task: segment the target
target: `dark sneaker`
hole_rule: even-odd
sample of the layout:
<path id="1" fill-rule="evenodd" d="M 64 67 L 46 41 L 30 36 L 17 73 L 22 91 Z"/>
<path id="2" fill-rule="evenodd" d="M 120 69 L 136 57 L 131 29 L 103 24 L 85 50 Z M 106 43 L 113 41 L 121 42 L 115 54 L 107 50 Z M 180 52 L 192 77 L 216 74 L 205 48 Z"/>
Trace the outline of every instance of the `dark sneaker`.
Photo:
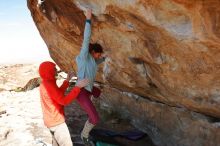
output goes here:
<path id="1" fill-rule="evenodd" d="M 92 142 L 94 141 L 92 141 L 88 138 L 83 137 L 81 138 L 85 146 L 94 146 L 96 145 Z"/>

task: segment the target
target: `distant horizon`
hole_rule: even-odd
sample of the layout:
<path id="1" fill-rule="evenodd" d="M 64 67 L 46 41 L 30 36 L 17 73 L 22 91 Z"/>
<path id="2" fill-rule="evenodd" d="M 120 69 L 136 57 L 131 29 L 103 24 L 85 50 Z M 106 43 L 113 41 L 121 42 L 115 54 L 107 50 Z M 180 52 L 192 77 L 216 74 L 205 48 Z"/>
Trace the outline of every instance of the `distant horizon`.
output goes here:
<path id="1" fill-rule="evenodd" d="M 0 65 L 4 65 L 17 64 L 36 64 L 46 61 L 53 61 L 54 62 L 52 58 L 47 58 L 49 59 L 35 60 L 25 60 L 11 61 L 0 61 Z"/>
<path id="2" fill-rule="evenodd" d="M 1 0 L 0 3 L 0 42 L 1 40 L 0 47 L 1 51 L 0 56 L 0 64 L 15 64 L 13 63 L 21 64 L 25 63 L 25 64 L 44 61 L 45 60 L 49 60 L 51 59 L 49 53 L 49 52 L 45 43 L 41 37 L 37 28 L 35 25 L 30 12 L 27 6 L 27 1 L 25 0 L 15 0 L 11 1 L 5 0 Z"/>

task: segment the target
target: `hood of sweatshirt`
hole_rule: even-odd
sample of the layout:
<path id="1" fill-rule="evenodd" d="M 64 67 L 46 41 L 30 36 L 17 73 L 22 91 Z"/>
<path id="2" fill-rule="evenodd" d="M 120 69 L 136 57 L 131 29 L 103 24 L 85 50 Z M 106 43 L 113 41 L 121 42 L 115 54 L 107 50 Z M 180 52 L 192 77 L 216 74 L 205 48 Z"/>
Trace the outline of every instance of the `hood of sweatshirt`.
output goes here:
<path id="1" fill-rule="evenodd" d="M 56 65 L 52 62 L 48 61 L 44 61 L 46 62 L 41 63 L 39 67 L 39 74 L 42 80 L 55 80 L 56 70 Z"/>

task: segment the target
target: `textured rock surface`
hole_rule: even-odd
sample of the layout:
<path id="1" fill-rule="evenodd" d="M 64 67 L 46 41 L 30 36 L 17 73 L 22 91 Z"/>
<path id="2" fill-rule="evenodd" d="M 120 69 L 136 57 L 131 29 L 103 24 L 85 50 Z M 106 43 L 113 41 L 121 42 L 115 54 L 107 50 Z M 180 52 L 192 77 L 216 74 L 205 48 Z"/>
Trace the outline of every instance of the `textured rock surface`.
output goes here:
<path id="1" fill-rule="evenodd" d="M 122 92 L 116 89 L 105 88 L 103 91 L 104 93 L 103 100 L 99 103 L 104 110 L 108 109 L 109 112 L 116 112 L 124 119 L 130 119 L 132 124 L 143 131 L 146 132 L 153 141 L 154 144 L 160 146 L 220 146 L 220 123 L 211 118 L 205 116 L 182 108 L 171 107 L 164 104 L 150 101 L 125 92 Z"/>
<path id="2" fill-rule="evenodd" d="M 126 0 L 122 1 L 118 0 L 99 1 L 95 0 L 45 0 L 41 5 L 37 5 L 37 0 L 28 0 L 28 5 L 35 23 L 41 35 L 48 47 L 51 56 L 58 65 L 65 71 L 76 70 L 76 65 L 73 58 L 79 53 L 82 41 L 85 17 L 82 10 L 86 7 L 92 7 L 94 16 L 92 22 L 93 27 L 92 42 L 96 42 L 102 45 L 108 55 L 108 59 L 100 69 L 96 80 L 108 86 L 107 90 L 114 88 L 124 92 L 128 92 L 147 99 L 165 104 L 167 108 L 172 107 L 184 108 L 207 115 L 220 118 L 220 39 L 220 2 L 217 0 L 198 0 L 194 1 L 190 0 Z M 178 145 L 184 145 L 169 134 L 169 127 L 167 132 L 161 132 L 160 134 L 171 139 L 166 141 L 168 143 L 172 141 Z M 127 105 L 125 109 L 117 109 L 121 112 L 134 108 L 133 105 Z M 142 112 L 147 113 L 144 106 L 140 104 Z M 142 122 L 146 117 L 138 117 Z M 192 120 L 185 125 L 191 125 Z M 117 100 L 110 103 L 113 105 Z M 151 122 L 147 120 L 146 125 Z M 181 138 L 181 134 L 176 137 Z M 189 115 L 187 118 L 192 119 Z M 149 131 L 154 132 L 151 128 Z M 164 145 L 160 143 L 157 145 Z"/>

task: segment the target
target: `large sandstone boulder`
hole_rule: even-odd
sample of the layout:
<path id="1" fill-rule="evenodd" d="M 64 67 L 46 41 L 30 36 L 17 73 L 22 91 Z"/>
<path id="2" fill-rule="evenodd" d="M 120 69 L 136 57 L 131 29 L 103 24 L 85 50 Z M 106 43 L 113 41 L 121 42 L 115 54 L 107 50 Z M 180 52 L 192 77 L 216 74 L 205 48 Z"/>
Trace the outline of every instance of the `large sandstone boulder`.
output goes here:
<path id="1" fill-rule="evenodd" d="M 220 1 L 218 0 L 153 0 L 90 0 L 45 0 L 41 3 L 36 0 L 28 0 L 28 6 L 34 21 L 42 37 L 47 45 L 52 59 L 65 71 L 73 70 L 76 71 L 76 64 L 74 59 L 79 52 L 82 43 L 85 18 L 83 11 L 86 7 L 92 7 L 94 16 L 92 22 L 92 43 L 96 42 L 102 45 L 108 57 L 105 63 L 101 66 L 96 80 L 103 85 L 104 97 L 103 102 L 111 107 L 120 103 L 120 107 L 114 109 L 132 119 L 134 113 L 129 112 L 123 113 L 126 111 L 132 111 L 138 105 L 137 113 L 142 111 L 143 115 L 136 115 L 135 118 L 139 119 L 139 128 L 149 133 L 154 133 L 151 137 L 157 145 L 191 145 L 219 145 L 219 129 L 216 123 L 220 117 L 220 14 Z M 181 110 L 186 110 L 190 113 L 196 112 L 204 114 L 195 118 L 185 114 L 178 114 L 186 118 L 183 122 L 182 131 L 171 131 L 168 121 L 158 120 L 157 107 L 151 105 L 152 111 L 146 110 L 145 102 L 156 105 L 161 106 L 160 110 L 164 110 L 164 106 L 170 111 L 176 111 L 175 107 Z M 121 103 L 121 98 L 125 96 L 121 93 L 127 93 L 141 99 L 138 103 L 128 102 L 131 104 Z M 198 136 L 204 134 L 204 130 L 198 130 L 202 127 L 208 127 L 208 135 L 206 139 L 201 137 L 195 141 L 197 132 Z M 143 116 L 154 112 L 155 116 L 151 117 L 154 122 L 160 122 L 161 125 L 153 124 L 152 126 L 147 116 Z M 162 112 L 165 119 L 173 119 L 175 115 Z M 116 100 L 110 100 L 114 94 L 114 88 L 119 91 Z M 163 131 L 147 128 L 149 126 L 158 128 L 162 125 Z M 207 117 L 202 117 L 205 115 L 215 117 L 214 123 Z M 176 127 L 179 122 L 172 122 L 170 126 Z M 188 137 L 186 144 L 180 137 Z M 157 142 L 158 138 L 156 133 L 158 133 L 161 141 Z M 212 139 L 213 144 L 206 143 Z M 129 97 L 126 101 L 132 101 Z M 194 134 L 187 134 L 193 131 Z M 134 122 L 137 127 L 138 123 Z M 174 134 L 180 132 L 175 136 Z"/>

